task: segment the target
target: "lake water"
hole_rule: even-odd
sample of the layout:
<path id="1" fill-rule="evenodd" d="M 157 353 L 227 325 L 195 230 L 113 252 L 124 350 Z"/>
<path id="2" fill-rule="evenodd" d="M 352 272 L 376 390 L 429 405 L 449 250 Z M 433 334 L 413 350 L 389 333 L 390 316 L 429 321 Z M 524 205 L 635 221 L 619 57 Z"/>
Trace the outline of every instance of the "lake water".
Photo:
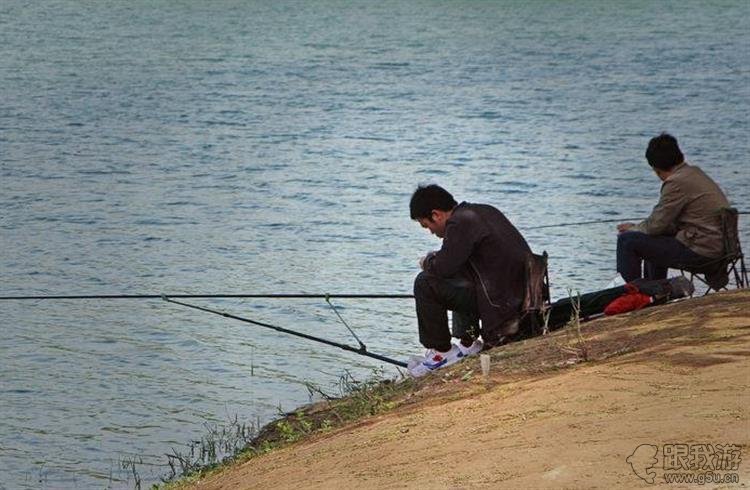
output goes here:
<path id="1" fill-rule="evenodd" d="M 133 2 L 6 1 L 0 5 L 0 295 L 165 293 L 410 293 L 419 257 L 440 244 L 408 218 L 408 200 L 417 183 L 439 182 L 461 200 L 490 203 L 503 210 L 527 237 L 533 249 L 549 251 L 553 296 L 601 288 L 614 277 L 615 224 L 535 229 L 537 225 L 646 216 L 658 197 L 659 183 L 642 157 L 649 138 L 666 129 L 677 136 L 688 159 L 719 181 L 737 208 L 750 211 L 750 2 L 597 2 L 446 2 L 417 0 L 408 2 Z M 159 301 L 0 302 L 0 488 L 128 488 L 134 483 L 120 463 L 138 457 L 144 485 L 167 473 L 165 454 L 203 435 L 205 421 L 219 423 L 233 418 L 265 421 L 308 400 L 305 381 L 332 389 L 345 369 L 363 379 L 382 364 L 353 354 Z M 420 351 L 411 300 L 342 300 L 335 303 L 371 351 L 401 358 Z M 323 300 L 205 300 L 198 303 L 355 345 Z M 750 221 L 743 215 L 740 224 L 746 248 L 750 247 Z"/>

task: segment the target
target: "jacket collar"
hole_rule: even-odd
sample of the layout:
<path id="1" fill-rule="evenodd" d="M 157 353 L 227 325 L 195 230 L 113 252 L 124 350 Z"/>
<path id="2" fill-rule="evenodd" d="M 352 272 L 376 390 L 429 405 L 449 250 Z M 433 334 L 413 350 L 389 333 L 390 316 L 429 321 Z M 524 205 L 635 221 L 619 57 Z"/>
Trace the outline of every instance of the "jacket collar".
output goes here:
<path id="1" fill-rule="evenodd" d="M 680 164 L 675 167 L 674 168 L 669 176 L 664 180 L 672 180 L 679 173 L 683 171 L 689 167 L 688 163 L 685 160 L 684 162 Z"/>

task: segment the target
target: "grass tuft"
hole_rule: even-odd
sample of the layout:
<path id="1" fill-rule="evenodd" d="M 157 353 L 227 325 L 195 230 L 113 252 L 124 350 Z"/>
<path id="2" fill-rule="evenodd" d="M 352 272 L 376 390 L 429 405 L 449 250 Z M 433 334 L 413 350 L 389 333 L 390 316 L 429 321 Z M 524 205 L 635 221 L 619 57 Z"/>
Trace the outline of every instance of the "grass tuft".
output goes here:
<path id="1" fill-rule="evenodd" d="M 205 424 L 207 432 L 200 440 L 190 442 L 187 451 L 181 452 L 174 450 L 167 455 L 170 474 L 162 479 L 165 485 L 154 485 L 151 490 L 179 488 L 182 483 L 187 483 L 206 476 L 232 462 L 244 461 L 296 442 L 319 433 L 325 434 L 350 422 L 391 410 L 416 387 L 414 380 L 403 375 L 397 380 L 385 379 L 383 368 L 374 370 L 371 376 L 364 380 L 358 380 L 348 369 L 339 378 L 337 384 L 338 393 L 330 393 L 311 383 L 306 384 L 311 399 L 317 398 L 321 400 L 290 413 L 280 412 L 280 418 L 259 429 L 259 424 L 241 424 L 236 417 L 226 425 Z"/>

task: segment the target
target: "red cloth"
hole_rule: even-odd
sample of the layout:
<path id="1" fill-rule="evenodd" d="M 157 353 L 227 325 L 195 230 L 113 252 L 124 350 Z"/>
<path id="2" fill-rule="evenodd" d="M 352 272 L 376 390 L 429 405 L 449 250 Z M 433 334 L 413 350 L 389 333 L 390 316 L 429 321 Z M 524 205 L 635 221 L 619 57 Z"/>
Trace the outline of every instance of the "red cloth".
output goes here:
<path id="1" fill-rule="evenodd" d="M 604 310 L 605 315 L 613 315 L 638 310 L 652 303 L 653 301 L 652 297 L 638 291 L 637 287 L 629 283 L 625 285 L 626 293 L 609 303 Z"/>

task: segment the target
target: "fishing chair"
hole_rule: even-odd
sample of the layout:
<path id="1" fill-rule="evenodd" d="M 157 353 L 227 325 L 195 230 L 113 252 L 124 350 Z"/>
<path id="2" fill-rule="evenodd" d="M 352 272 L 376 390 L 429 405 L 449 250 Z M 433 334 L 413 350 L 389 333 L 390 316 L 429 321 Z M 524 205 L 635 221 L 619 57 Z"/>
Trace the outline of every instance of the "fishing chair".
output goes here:
<path id="1" fill-rule="evenodd" d="M 523 337 L 527 336 L 532 337 L 542 334 L 545 328 L 545 314 L 550 306 L 550 293 L 548 269 L 548 255 L 545 250 L 542 255 L 532 254 L 527 258 L 526 267 L 525 293 L 521 308 L 521 325 L 520 332 Z"/>
<path id="2" fill-rule="evenodd" d="M 719 211 L 721 219 L 721 226 L 724 252 L 722 256 L 698 268 L 690 269 L 680 269 L 681 274 L 689 279 L 694 286 L 696 279 L 707 287 L 704 296 L 712 291 L 726 290 L 729 283 L 730 275 L 734 277 L 736 288 L 740 289 L 749 287 L 748 274 L 744 261 L 744 257 L 741 247 L 738 228 L 738 211 L 734 208 L 721 208 Z"/>

